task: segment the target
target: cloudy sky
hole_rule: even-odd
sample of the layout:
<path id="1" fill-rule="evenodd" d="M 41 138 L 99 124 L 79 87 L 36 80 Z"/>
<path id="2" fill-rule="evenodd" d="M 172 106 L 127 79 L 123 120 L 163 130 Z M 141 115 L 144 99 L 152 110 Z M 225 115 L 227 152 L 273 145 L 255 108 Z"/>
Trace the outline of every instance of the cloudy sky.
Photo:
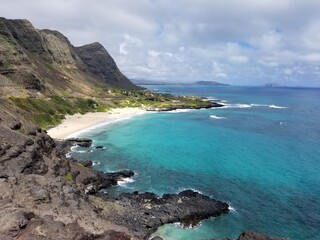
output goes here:
<path id="1" fill-rule="evenodd" d="M 78 46 L 97 41 L 103 44 L 116 61 L 119 67 L 129 78 L 159 80 L 175 82 L 187 82 L 199 80 L 213 80 L 238 85 L 256 85 L 272 82 L 288 85 L 320 86 L 320 0 L 314 0 L 130 0 L 0 0 L 0 16 L 8 18 L 25 18 L 30 20 L 37 29 L 48 28 L 58 30 L 68 37 L 74 45 Z"/>

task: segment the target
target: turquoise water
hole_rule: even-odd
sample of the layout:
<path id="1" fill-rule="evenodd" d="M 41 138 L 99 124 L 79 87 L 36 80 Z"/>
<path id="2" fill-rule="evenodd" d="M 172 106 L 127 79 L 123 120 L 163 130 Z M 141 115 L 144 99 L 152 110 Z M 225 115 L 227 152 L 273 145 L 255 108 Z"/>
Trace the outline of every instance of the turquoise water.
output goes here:
<path id="1" fill-rule="evenodd" d="M 104 171 L 113 171 L 121 169 L 133 169 L 137 174 L 133 181 L 108 191 L 115 194 L 124 191 L 151 191 L 158 194 L 176 192 L 189 188 L 195 189 L 220 200 L 228 202 L 234 210 L 223 216 L 205 221 L 198 227 L 190 229 L 181 228 L 177 225 L 167 225 L 160 228 L 157 233 L 165 239 L 206 239 L 216 237 L 237 237 L 241 231 L 250 230 L 262 232 L 275 236 L 285 236 L 301 240 L 320 240 L 320 89 L 245 87 L 147 86 L 163 92 L 170 91 L 175 94 L 192 94 L 225 100 L 226 108 L 202 110 L 191 110 L 187 112 L 171 113 L 157 113 L 147 114 L 95 129 L 81 135 L 94 139 L 94 145 L 104 145 L 107 149 L 103 151 L 93 149 L 92 153 L 80 154 L 80 158 L 89 158 L 101 163 L 94 168 Z"/>

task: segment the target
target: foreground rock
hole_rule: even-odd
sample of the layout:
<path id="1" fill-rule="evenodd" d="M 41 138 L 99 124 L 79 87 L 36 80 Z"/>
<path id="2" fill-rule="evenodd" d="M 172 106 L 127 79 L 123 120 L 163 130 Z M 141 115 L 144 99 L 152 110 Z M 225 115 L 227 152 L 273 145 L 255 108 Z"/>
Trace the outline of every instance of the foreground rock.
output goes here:
<path id="1" fill-rule="evenodd" d="M 145 238 L 155 231 L 160 226 L 167 223 L 179 222 L 186 226 L 194 226 L 203 220 L 212 217 L 216 217 L 226 213 L 229 211 L 227 203 L 215 200 L 204 195 L 191 190 L 187 190 L 176 194 L 165 194 L 161 197 L 149 192 L 143 193 L 136 192 L 130 193 L 124 193 L 114 199 L 106 195 L 103 196 L 105 202 L 101 202 L 96 206 L 101 209 L 101 214 L 107 219 L 112 219 L 112 221 L 120 225 L 125 225 L 140 238 Z M 126 211 L 125 209 L 130 209 L 130 211 Z"/>
<path id="2" fill-rule="evenodd" d="M 66 140 L 68 142 L 73 145 L 79 146 L 82 147 L 90 147 L 92 144 L 92 140 L 87 138 L 70 138 Z"/>
<path id="3" fill-rule="evenodd" d="M 266 235 L 260 233 L 252 232 L 245 232 L 241 233 L 237 240 L 291 240 L 288 238 L 279 238 L 269 237 Z M 223 239 L 210 239 L 213 240 L 233 240 L 229 238 L 225 238 Z"/>
<path id="4" fill-rule="evenodd" d="M 129 178 L 134 176 L 134 172 L 130 170 L 123 170 L 118 172 L 110 173 L 105 173 L 97 171 L 95 171 L 93 175 L 86 177 L 81 180 L 82 183 L 86 186 L 85 191 L 88 194 L 95 194 L 99 192 L 100 190 L 105 189 L 118 184 L 118 181 L 120 181 L 126 178 Z"/>
<path id="5" fill-rule="evenodd" d="M 237 240 L 291 240 L 288 238 L 279 238 L 269 237 L 265 235 L 260 233 L 250 232 L 245 232 L 243 233 L 239 236 Z"/>

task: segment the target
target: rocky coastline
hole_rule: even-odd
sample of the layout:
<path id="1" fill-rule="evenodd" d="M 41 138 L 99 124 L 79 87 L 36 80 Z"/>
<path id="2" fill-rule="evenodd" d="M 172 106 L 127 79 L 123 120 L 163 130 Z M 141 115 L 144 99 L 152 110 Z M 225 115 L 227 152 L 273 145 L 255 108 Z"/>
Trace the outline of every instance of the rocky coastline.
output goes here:
<path id="1" fill-rule="evenodd" d="M 34 128 L 8 116 L 8 118 L 1 122 L 0 131 L 2 138 L 0 149 L 0 206 L 0 223 L 4 223 L 0 229 L 0 239 L 36 239 L 36 236 L 44 236 L 40 239 L 53 239 L 52 233 L 55 229 L 61 233 L 61 239 L 83 239 L 74 237 L 79 235 L 89 237 L 85 239 L 131 239 L 145 239 L 161 225 L 178 221 L 187 224 L 193 224 L 207 218 L 221 215 L 229 211 L 227 204 L 189 190 L 176 194 L 165 194 L 161 198 L 152 193 L 138 193 L 122 194 L 116 198 L 111 198 L 100 190 L 116 185 L 119 180 L 134 176 L 134 171 L 126 170 L 113 173 L 105 173 L 94 170 L 73 159 L 66 158 L 66 153 L 74 144 L 86 147 L 91 145 L 91 139 L 72 139 L 64 141 L 55 141 L 39 128 Z M 115 231 L 126 237 L 118 238 L 110 238 L 111 235 L 116 235 Z M 69 235 L 76 232 L 73 238 Z"/>
<path id="2" fill-rule="evenodd" d="M 75 159 L 65 157 L 71 146 L 78 145 L 85 147 L 90 147 L 92 139 L 75 138 L 67 140 L 54 140 L 44 131 L 39 128 L 23 123 L 9 115 L 2 119 L 0 126 L 1 141 L 0 148 L 0 239 L 8 240 L 17 239 L 56 239 L 57 234 L 62 239 L 147 239 L 161 225 L 178 222 L 185 226 L 196 226 L 200 221 L 212 217 L 216 217 L 229 212 L 228 204 L 211 198 L 202 194 L 189 190 L 174 194 L 166 194 L 159 196 L 148 192 L 142 193 L 138 192 L 124 193 L 116 197 L 105 194 L 102 190 L 117 185 L 118 181 L 134 176 L 134 172 L 130 170 L 124 170 L 112 173 L 105 173 L 93 170 Z M 268 238 L 240 238 L 244 239 L 270 239 Z"/>
<path id="3" fill-rule="evenodd" d="M 208 197 L 192 190 L 186 190 L 176 194 L 166 194 L 159 196 L 150 192 L 142 192 L 123 193 L 118 196 L 110 196 L 101 190 L 117 185 L 117 182 L 125 178 L 129 178 L 134 176 L 134 172 L 130 170 L 126 170 L 110 173 L 105 173 L 86 169 L 86 171 L 76 171 L 71 174 L 85 186 L 85 194 L 92 195 L 92 199 L 100 198 L 104 201 L 99 201 L 98 210 L 101 216 L 113 222 L 128 227 L 137 236 L 142 239 L 148 238 L 160 226 L 169 223 L 179 222 L 185 226 L 195 226 L 202 220 L 212 217 L 216 217 L 229 212 L 229 208 L 228 204 Z M 65 154 L 70 146 L 73 145 L 84 147 L 88 147 L 92 144 L 92 139 L 80 138 L 72 138 L 61 141 L 62 147 L 61 153 Z M 131 209 L 124 214 L 118 209 L 126 210 Z M 82 164 L 83 163 L 71 158 L 72 161 Z M 112 204 L 114 208 L 108 208 Z M 107 206 L 108 211 L 104 211 Z"/>

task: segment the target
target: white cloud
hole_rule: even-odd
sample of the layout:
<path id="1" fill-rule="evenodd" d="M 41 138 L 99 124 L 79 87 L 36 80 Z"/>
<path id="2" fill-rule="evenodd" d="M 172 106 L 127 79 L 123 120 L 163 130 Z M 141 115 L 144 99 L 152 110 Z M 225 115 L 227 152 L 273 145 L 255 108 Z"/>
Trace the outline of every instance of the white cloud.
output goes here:
<path id="1" fill-rule="evenodd" d="M 292 75 L 293 74 L 293 70 L 289 68 L 285 68 L 283 71 L 285 75 Z"/>
<path id="2" fill-rule="evenodd" d="M 313 63 L 312 62 L 320 63 L 320 53 L 307 53 L 309 54 L 302 55 L 301 58 L 304 61 Z"/>
<path id="3" fill-rule="evenodd" d="M 162 53 L 153 50 L 149 50 L 148 52 L 149 56 L 153 57 L 157 57 Z"/>
<path id="4" fill-rule="evenodd" d="M 226 72 L 225 73 L 224 65 L 219 63 L 215 61 L 213 61 L 212 64 L 212 71 L 213 75 L 219 78 L 228 78 L 228 76 Z"/>
<path id="5" fill-rule="evenodd" d="M 235 63 L 246 63 L 250 60 L 249 59 L 247 56 L 240 55 L 236 55 L 238 56 L 231 56 L 229 57 L 229 61 Z"/>
<path id="6" fill-rule="evenodd" d="M 119 45 L 119 50 L 120 54 L 127 55 L 128 53 L 129 52 L 125 50 L 125 48 L 127 44 L 128 43 L 124 42 Z"/>

